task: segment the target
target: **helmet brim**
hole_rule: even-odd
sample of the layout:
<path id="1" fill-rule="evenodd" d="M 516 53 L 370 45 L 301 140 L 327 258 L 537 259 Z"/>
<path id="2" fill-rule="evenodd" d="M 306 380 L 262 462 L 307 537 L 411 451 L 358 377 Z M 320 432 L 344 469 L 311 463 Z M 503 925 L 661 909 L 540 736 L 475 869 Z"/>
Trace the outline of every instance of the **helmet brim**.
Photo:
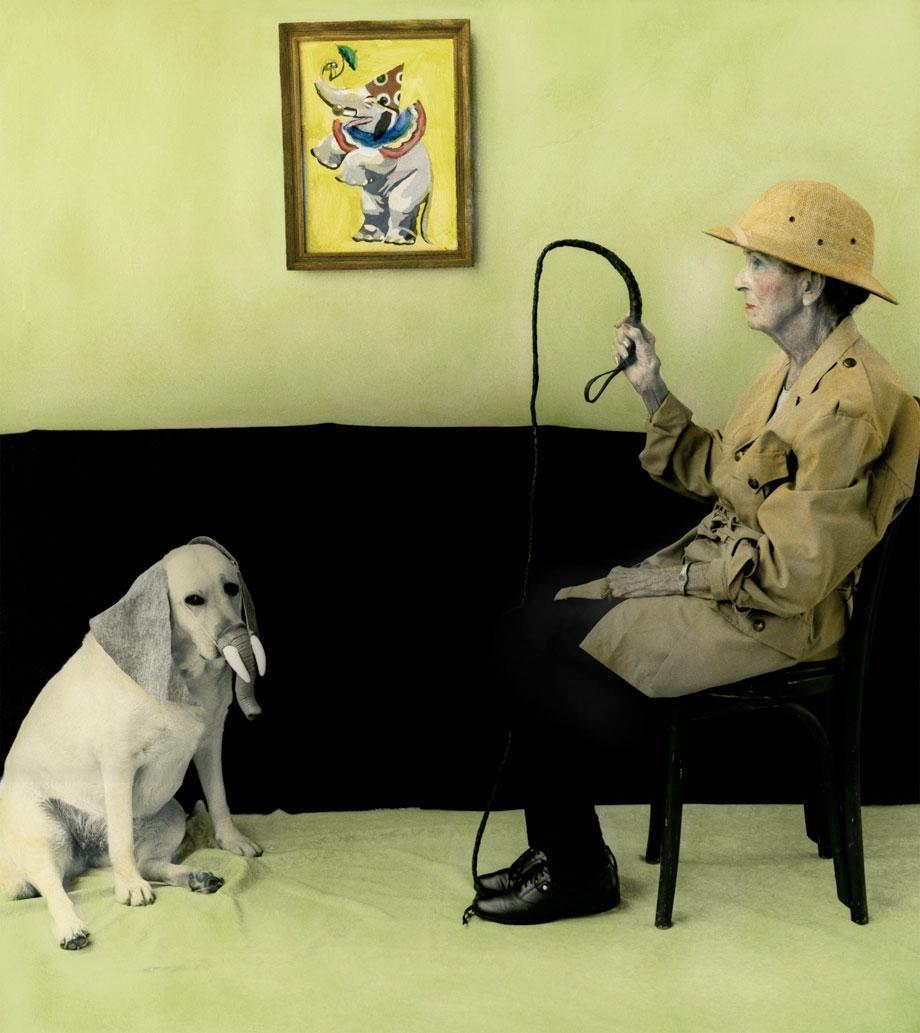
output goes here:
<path id="1" fill-rule="evenodd" d="M 708 235 L 733 245 L 775 257 L 791 264 L 799 266 L 865 289 L 871 293 L 893 304 L 898 304 L 897 300 L 870 272 L 858 271 L 831 263 L 817 263 L 812 259 L 807 261 L 790 246 L 758 234 L 748 233 L 737 226 L 718 226 L 702 231 Z"/>

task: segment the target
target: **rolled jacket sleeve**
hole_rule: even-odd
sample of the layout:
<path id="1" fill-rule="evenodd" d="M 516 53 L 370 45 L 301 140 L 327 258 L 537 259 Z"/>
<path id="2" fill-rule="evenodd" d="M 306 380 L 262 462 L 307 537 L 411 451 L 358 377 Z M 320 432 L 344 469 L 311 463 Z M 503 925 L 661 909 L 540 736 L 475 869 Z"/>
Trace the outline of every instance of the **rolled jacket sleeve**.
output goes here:
<path id="1" fill-rule="evenodd" d="M 836 412 L 813 422 L 797 441 L 792 459 L 794 478 L 778 486 L 764 499 L 757 512 L 758 529 L 738 527 L 732 540 L 726 542 L 721 555 L 710 563 L 708 574 L 713 599 L 730 601 L 738 608 L 755 609 L 788 617 L 810 610 L 845 580 L 882 536 L 898 501 L 910 491 L 882 461 L 884 444 L 874 426 L 865 418 Z"/>
<path id="2" fill-rule="evenodd" d="M 709 597 L 718 601 L 726 601 L 737 602 L 744 580 L 752 576 L 758 568 L 758 548 L 754 541 L 744 538 L 739 538 L 730 547 L 723 550 L 724 554 L 717 559 L 706 563 L 709 586 Z"/>
<path id="3" fill-rule="evenodd" d="M 722 457 L 722 438 L 719 432 L 701 427 L 692 422 L 692 412 L 670 392 L 651 418 L 647 431 L 645 447 L 640 454 L 640 463 L 653 479 L 679 493 L 701 501 L 713 498 L 716 494 L 711 481 L 712 470 Z"/>

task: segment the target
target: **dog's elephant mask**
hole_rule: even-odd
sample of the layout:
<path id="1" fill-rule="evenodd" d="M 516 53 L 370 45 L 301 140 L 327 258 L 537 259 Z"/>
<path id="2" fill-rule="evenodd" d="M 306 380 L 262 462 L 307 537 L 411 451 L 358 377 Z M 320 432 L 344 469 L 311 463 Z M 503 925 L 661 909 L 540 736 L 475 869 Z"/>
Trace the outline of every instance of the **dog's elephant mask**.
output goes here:
<path id="1" fill-rule="evenodd" d="M 180 698 L 181 677 L 173 658 L 173 627 L 167 570 L 162 561 L 155 564 L 137 578 L 125 595 L 111 607 L 91 619 L 90 628 L 98 644 L 124 672 L 155 698 L 166 703 Z M 229 551 L 213 539 L 203 536 L 192 539 L 187 545 L 205 545 L 216 549 L 232 566 L 242 603 L 240 616 L 223 621 L 224 626 L 210 631 L 200 626 L 215 650 L 214 658 L 221 653 L 234 674 L 234 689 L 238 703 L 248 719 L 252 719 L 262 711 L 255 697 L 256 676 L 265 674 L 266 658 L 259 638 L 254 606 L 236 561 Z"/>

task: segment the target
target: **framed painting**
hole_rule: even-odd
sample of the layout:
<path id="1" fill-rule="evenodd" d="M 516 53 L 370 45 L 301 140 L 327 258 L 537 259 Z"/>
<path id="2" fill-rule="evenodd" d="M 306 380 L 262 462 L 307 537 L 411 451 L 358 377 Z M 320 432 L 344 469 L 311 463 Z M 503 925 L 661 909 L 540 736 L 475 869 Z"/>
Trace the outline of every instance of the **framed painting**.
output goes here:
<path id="1" fill-rule="evenodd" d="M 470 148 L 470 24 L 468 20 L 290 23 L 279 25 L 285 181 L 287 263 L 288 269 L 338 269 L 472 265 L 472 186 Z"/>

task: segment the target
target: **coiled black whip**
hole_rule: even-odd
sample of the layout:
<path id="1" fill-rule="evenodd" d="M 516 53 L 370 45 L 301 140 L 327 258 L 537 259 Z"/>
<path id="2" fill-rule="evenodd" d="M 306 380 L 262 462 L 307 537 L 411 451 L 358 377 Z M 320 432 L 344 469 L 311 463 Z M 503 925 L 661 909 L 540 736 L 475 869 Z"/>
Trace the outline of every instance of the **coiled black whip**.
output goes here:
<path id="1" fill-rule="evenodd" d="M 635 276 L 625 262 L 611 250 L 594 242 L 578 239 L 562 239 L 550 243 L 543 249 L 537 261 L 534 282 L 532 313 L 532 387 L 530 405 L 533 449 L 533 461 L 529 500 L 529 522 L 528 545 L 520 606 L 525 606 L 533 557 L 535 501 L 539 453 L 538 440 L 538 422 L 536 404 L 539 384 L 538 321 L 539 288 L 545 258 L 550 251 L 563 247 L 579 248 L 601 255 L 610 263 L 625 282 L 629 298 L 629 314 L 626 321 L 637 324 L 641 321 L 642 303 L 641 293 Z M 481 843 L 510 751 L 512 735 L 509 731 L 496 777 L 476 834 L 471 864 L 474 888 L 479 890 L 478 857 Z M 585 401 L 593 404 L 598 400 L 615 376 L 623 370 L 631 359 L 627 358 L 613 369 L 602 373 L 589 380 L 584 389 Z M 463 925 L 467 924 L 474 911 L 475 900 L 463 913 Z M 600 378 L 606 378 L 592 396 L 591 389 Z"/>

